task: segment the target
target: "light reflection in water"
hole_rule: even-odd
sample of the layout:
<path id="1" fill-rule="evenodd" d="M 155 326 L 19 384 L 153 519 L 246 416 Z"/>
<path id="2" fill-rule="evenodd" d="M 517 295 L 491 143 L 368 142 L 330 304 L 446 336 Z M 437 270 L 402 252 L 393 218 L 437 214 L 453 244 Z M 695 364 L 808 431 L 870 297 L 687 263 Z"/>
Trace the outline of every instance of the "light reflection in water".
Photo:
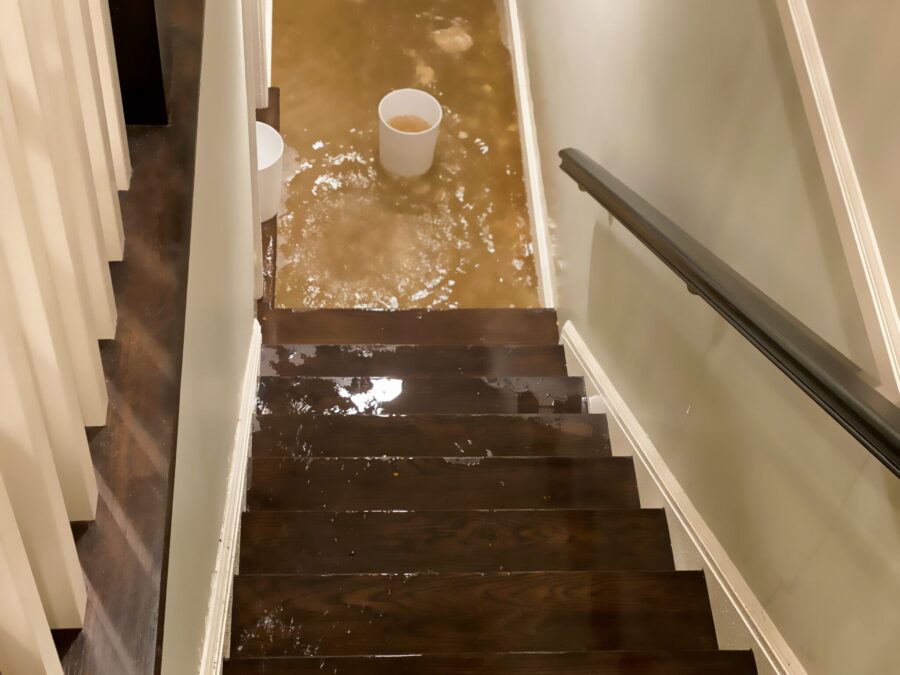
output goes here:
<path id="1" fill-rule="evenodd" d="M 502 43 L 495 3 L 478 0 L 276 0 L 272 79 L 282 89 L 281 126 L 289 151 L 286 160 L 286 200 L 278 228 L 278 268 L 276 276 L 276 305 L 291 307 L 435 308 L 537 305 L 536 280 L 526 203 L 510 57 Z M 384 174 L 377 160 L 377 104 L 383 94 L 399 87 L 420 87 L 436 95 L 446 108 L 435 168 L 423 179 L 401 180 Z"/>
<path id="2" fill-rule="evenodd" d="M 403 388 L 403 380 L 391 378 L 372 378 L 370 382 L 370 389 L 363 391 L 353 391 L 341 386 L 337 391 L 340 397 L 347 399 L 354 405 L 356 410 L 344 409 L 342 414 L 374 414 L 379 415 L 384 414 L 383 404 L 394 400 L 402 394 Z"/>

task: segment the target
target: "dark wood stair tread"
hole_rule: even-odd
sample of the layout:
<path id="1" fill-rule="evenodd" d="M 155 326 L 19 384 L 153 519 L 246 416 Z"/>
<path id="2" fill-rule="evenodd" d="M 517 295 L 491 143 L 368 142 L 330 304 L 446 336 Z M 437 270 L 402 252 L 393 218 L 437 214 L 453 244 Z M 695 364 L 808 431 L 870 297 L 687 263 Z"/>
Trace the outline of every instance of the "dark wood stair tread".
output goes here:
<path id="1" fill-rule="evenodd" d="M 585 390 L 582 378 L 552 376 L 544 377 L 478 378 L 474 377 L 413 377 L 401 378 L 335 377 L 331 378 L 303 377 L 296 378 L 260 377 L 257 407 L 257 414 L 319 413 L 331 415 L 437 413 L 475 414 L 488 413 L 583 413 Z"/>
<path id="2" fill-rule="evenodd" d="M 448 458 L 252 458 L 247 504 L 251 510 L 318 510 L 333 511 L 356 510 L 533 509 L 567 508 L 588 509 L 619 508 L 640 508 L 632 458 L 617 457 L 581 458 L 477 458 L 455 457 Z"/>
<path id="3" fill-rule="evenodd" d="M 253 439 L 253 456 L 260 457 L 330 456 L 335 457 L 386 456 L 413 457 L 438 456 L 611 456 L 607 419 L 605 415 L 572 414 L 554 415 L 439 415 L 419 414 L 390 417 L 368 416 L 267 415 L 256 418 Z"/>
<path id="4" fill-rule="evenodd" d="M 364 675 L 754 675 L 756 671 L 752 651 L 738 651 L 624 652 L 626 651 L 541 654 L 458 654 L 442 656 L 428 656 L 303 658 L 231 659 L 225 662 L 224 675 Z"/>
<path id="5" fill-rule="evenodd" d="M 426 571 L 439 573 L 518 571 L 643 570 L 674 570 L 674 566 L 664 510 L 588 510 L 391 512 L 246 512 L 242 518 L 240 568 L 243 574 L 263 574 L 397 573 Z"/>
<path id="6" fill-rule="evenodd" d="M 307 311 L 280 309 L 266 309 L 260 313 L 263 344 L 396 344 L 445 345 L 450 344 L 473 345 L 537 345 L 556 344 L 559 340 L 556 311 L 548 309 L 499 309 L 468 309 L 437 311 L 420 310 L 380 311 L 345 309 L 327 309 Z"/>
<path id="7" fill-rule="evenodd" d="M 450 654 L 462 651 L 709 650 L 717 647 L 704 576 L 698 572 L 552 572 L 497 574 L 299 576 L 241 575 L 235 577 L 231 653 L 243 656 L 324 656 L 378 654 Z"/>
<path id="8" fill-rule="evenodd" d="M 519 376 L 563 376 L 567 374 L 564 349 L 560 344 L 540 346 L 458 346 L 380 345 L 276 345 L 263 347 L 260 372 L 261 376 L 373 376 L 454 375 L 488 377 Z"/>

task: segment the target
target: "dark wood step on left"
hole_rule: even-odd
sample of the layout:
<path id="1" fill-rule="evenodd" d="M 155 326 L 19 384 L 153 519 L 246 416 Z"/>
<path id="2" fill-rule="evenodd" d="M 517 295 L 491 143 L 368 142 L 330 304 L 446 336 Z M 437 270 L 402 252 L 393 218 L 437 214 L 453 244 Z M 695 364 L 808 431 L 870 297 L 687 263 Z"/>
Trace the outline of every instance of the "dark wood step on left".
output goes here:
<path id="1" fill-rule="evenodd" d="M 703 573 L 675 571 L 664 511 L 641 509 L 632 459 L 612 456 L 605 416 L 587 414 L 583 379 L 568 377 L 553 312 L 545 310 L 467 310 L 440 312 L 285 311 L 262 308 L 265 338 L 246 510 L 242 520 L 239 575 L 235 577 L 230 657 L 225 664 L 225 675 L 328 673 L 363 675 L 496 675 L 506 673 L 588 675 L 749 675 L 756 672 L 749 652 L 719 652 Z"/>

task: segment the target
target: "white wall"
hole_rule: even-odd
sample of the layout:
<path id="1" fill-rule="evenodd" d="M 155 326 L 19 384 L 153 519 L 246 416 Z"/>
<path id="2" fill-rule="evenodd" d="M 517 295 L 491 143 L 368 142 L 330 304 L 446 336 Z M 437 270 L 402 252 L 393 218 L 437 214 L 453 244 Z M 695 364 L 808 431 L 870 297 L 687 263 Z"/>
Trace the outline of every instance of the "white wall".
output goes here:
<path id="1" fill-rule="evenodd" d="M 770 616 L 811 673 L 880 675 L 896 668 L 894 639 L 900 626 L 900 483 L 706 306 L 685 292 L 684 285 L 558 170 L 557 151 L 570 145 L 585 151 L 837 347 L 870 370 L 873 362 L 774 5 L 767 0 L 724 2 L 720 0 L 520 0 L 549 212 L 555 225 L 560 321 L 572 320 Z"/>
<path id="2" fill-rule="evenodd" d="M 887 269 L 895 299 L 900 297 L 900 194 L 897 188 L 900 183 L 900 38 L 900 4 L 893 0 L 855 0 L 851 2 L 835 2 L 831 0 L 807 0 L 848 144 Z"/>
<path id="3" fill-rule="evenodd" d="M 240 393 L 247 361 L 254 316 L 254 260 L 248 103 L 243 52 L 241 3 L 237 0 L 208 0 L 206 6 L 187 302 L 184 353 L 175 473 L 175 489 L 167 587 L 162 673 L 182 674 L 198 672 L 205 622 L 223 518 L 229 465 L 239 413 Z"/>

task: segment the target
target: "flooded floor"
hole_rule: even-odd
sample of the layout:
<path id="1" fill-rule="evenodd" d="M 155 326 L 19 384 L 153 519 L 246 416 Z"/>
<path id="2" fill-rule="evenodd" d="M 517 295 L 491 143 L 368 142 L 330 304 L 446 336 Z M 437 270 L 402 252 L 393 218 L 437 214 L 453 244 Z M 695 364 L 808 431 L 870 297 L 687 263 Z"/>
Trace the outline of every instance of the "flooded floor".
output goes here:
<path id="1" fill-rule="evenodd" d="M 294 308 L 351 307 L 381 309 L 539 306 L 525 191 L 510 55 L 502 43 L 498 13 L 491 0 L 275 0 L 272 84 L 281 88 L 281 129 L 288 147 L 285 159 L 285 204 L 279 220 L 275 305 Z M 377 158 L 378 102 L 391 89 L 418 87 L 436 96 L 445 108 L 434 168 L 421 179 L 398 179 L 382 171 Z"/>

